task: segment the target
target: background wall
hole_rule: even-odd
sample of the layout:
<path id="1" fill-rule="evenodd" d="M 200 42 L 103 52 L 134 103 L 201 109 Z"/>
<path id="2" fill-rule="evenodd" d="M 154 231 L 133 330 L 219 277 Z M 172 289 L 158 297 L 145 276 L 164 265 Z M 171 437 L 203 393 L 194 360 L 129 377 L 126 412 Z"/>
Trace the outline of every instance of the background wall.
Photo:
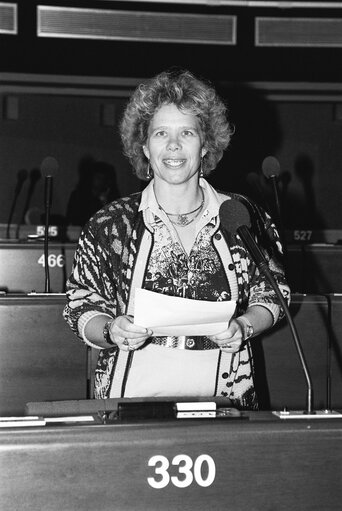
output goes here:
<path id="1" fill-rule="evenodd" d="M 59 162 L 59 173 L 55 180 L 53 214 L 63 218 L 70 193 L 78 181 L 80 163 L 88 157 L 105 162 L 115 167 L 119 196 L 141 189 L 142 184 L 132 174 L 127 161 L 122 155 L 118 133 L 118 123 L 125 103 L 136 84 L 171 66 L 185 67 L 212 82 L 229 105 L 231 119 L 237 128 L 231 146 L 210 181 L 217 187 L 247 193 L 272 210 L 273 202 L 270 185 L 260 173 L 263 159 L 271 154 L 279 159 L 281 171 L 279 183 L 285 227 L 293 229 L 342 229 L 340 198 L 341 191 L 342 83 L 342 2 L 269 2 L 232 2 L 146 1 L 74 0 L 66 4 L 61 0 L 48 1 L 43 4 L 57 12 L 58 18 L 39 16 L 40 2 L 19 0 L 7 3 L 14 7 L 13 30 L 4 29 L 12 20 L 0 10 L 0 223 L 6 223 L 11 205 L 19 171 L 25 169 L 32 175 L 46 156 L 53 156 Z M 27 178 L 18 200 L 12 221 L 21 222 L 30 183 Z M 43 182 L 40 178 L 34 188 L 29 207 L 38 209 L 42 207 Z M 226 35 L 226 42 L 218 41 L 219 27 Z M 261 31 L 260 20 L 269 24 L 267 30 Z"/>
<path id="2" fill-rule="evenodd" d="M 2 117 L 0 124 L 1 135 L 0 140 L 0 222 L 6 223 L 17 179 L 17 174 L 20 169 L 25 169 L 31 174 L 34 169 L 39 169 L 44 158 L 51 155 L 59 162 L 59 170 L 54 181 L 54 192 L 52 214 L 65 215 L 69 196 L 79 180 L 79 169 L 84 159 L 90 158 L 114 165 L 120 197 L 140 188 L 140 182 L 133 176 L 128 163 L 122 154 L 118 132 L 117 123 L 124 101 L 119 98 L 110 99 L 106 98 L 28 94 L 14 95 L 18 102 L 18 119 L 13 120 Z M 30 184 L 30 177 L 24 183 L 13 218 L 14 223 L 20 222 Z M 35 187 L 30 203 L 30 208 L 43 208 L 44 180 L 40 178 Z M 110 118 L 105 121 L 111 125 L 105 125 L 103 111 L 108 108 L 110 112 Z M 3 106 L 8 97 L 3 95 Z"/>
<path id="3" fill-rule="evenodd" d="M 318 100 L 314 101 L 268 99 L 266 92 L 244 85 L 234 87 L 217 84 L 221 94 L 229 105 L 231 119 L 236 128 L 231 145 L 217 169 L 210 178 L 211 183 L 221 189 L 246 193 L 271 210 L 273 206 L 272 188 L 263 175 L 261 170 L 263 159 L 269 155 L 277 156 L 281 169 L 279 182 L 282 204 L 283 220 L 286 227 L 292 229 L 342 229 L 342 208 L 340 198 L 342 190 L 342 122 L 337 116 L 338 102 Z M 78 182 L 80 167 L 86 158 L 103 161 L 114 167 L 119 197 L 140 190 L 145 185 L 134 176 L 127 159 L 123 156 L 118 130 L 118 124 L 127 98 L 116 97 L 113 90 L 113 97 L 91 97 L 87 96 L 25 93 L 21 94 L 2 93 L 2 113 L 0 121 L 0 223 L 6 223 L 10 209 L 19 170 L 26 169 L 29 173 L 18 199 L 13 218 L 13 223 L 20 223 L 28 196 L 32 173 L 38 172 L 42 161 L 47 156 L 53 156 L 59 162 L 59 170 L 54 182 L 54 193 L 52 214 L 65 217 L 69 195 Z M 35 185 L 29 206 L 31 210 L 43 210 L 44 179 L 39 179 Z M 8 102 L 17 101 L 17 119 L 8 118 Z"/>
<path id="4" fill-rule="evenodd" d="M 314 101 L 300 99 L 296 101 L 286 99 L 258 97 L 249 91 L 245 91 L 245 97 L 231 100 L 231 114 L 237 129 L 232 141 L 231 146 L 220 165 L 220 170 L 214 174 L 212 179 L 219 187 L 233 189 L 248 194 L 264 205 L 270 210 L 275 209 L 271 184 L 264 177 L 262 171 L 262 161 L 269 155 L 275 156 L 280 164 L 279 189 L 284 225 L 289 229 L 342 229 L 342 208 L 340 199 L 342 190 L 342 122 L 336 115 L 338 102 L 318 100 Z"/>

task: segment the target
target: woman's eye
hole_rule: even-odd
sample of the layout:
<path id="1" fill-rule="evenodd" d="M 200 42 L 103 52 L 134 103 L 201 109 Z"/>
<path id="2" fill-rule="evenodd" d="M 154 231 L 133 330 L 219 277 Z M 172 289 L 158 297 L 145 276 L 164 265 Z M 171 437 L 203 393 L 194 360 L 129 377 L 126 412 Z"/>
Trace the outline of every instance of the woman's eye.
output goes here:
<path id="1" fill-rule="evenodd" d="M 155 132 L 155 136 L 160 137 L 165 136 L 166 132 L 164 130 L 160 130 L 160 131 Z"/>
<path id="2" fill-rule="evenodd" d="M 186 136 L 192 136 L 193 134 L 194 133 L 190 130 L 186 130 L 182 133 Z"/>

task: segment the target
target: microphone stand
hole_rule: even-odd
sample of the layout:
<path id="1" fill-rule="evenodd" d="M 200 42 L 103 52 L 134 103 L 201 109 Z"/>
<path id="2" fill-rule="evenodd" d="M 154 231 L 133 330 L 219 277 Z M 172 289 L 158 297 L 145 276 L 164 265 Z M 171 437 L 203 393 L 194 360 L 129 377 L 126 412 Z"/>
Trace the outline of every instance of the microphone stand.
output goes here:
<path id="1" fill-rule="evenodd" d="M 7 223 L 6 234 L 6 239 L 10 240 L 10 230 L 13 216 L 18 198 L 22 188 L 23 184 L 27 177 L 27 170 L 22 169 L 18 172 L 17 179 L 17 183 L 15 188 L 14 195 Z"/>
<path id="2" fill-rule="evenodd" d="M 313 411 L 313 400 L 312 383 L 311 379 L 298 334 L 287 304 L 268 266 L 266 259 L 257 245 L 246 225 L 241 225 L 236 230 L 246 247 L 259 270 L 267 279 L 271 285 L 280 301 L 289 324 L 305 377 L 307 385 L 307 404 L 305 412 L 291 411 L 272 412 L 282 419 L 296 419 L 303 418 L 307 419 L 312 418 L 322 419 L 341 418 L 342 414 L 333 410 Z"/>
<path id="3" fill-rule="evenodd" d="M 285 232 L 282 220 L 281 209 L 279 197 L 278 185 L 277 180 L 277 175 L 273 174 L 267 177 L 271 182 L 274 198 L 276 217 L 276 223 L 279 227 L 279 232 L 282 245 L 284 254 L 284 262 L 285 270 L 287 267 L 287 246 L 285 236 Z"/>
<path id="4" fill-rule="evenodd" d="M 223 230 L 227 230 L 227 233 L 236 233 L 241 239 L 253 261 L 261 274 L 265 276 L 278 298 L 285 315 L 287 319 L 305 377 L 307 389 L 306 402 L 306 411 L 291 411 L 272 412 L 281 419 L 300 418 L 341 418 L 342 414 L 333 410 L 313 411 L 313 387 L 308 367 L 304 355 L 298 334 L 286 301 L 274 277 L 269 268 L 267 261 L 249 230 L 246 224 L 251 219 L 247 209 L 241 202 L 237 201 L 228 200 L 223 202 L 220 208 L 220 219 Z"/>
<path id="5" fill-rule="evenodd" d="M 16 204 L 19 193 L 15 193 L 12 204 L 8 219 L 7 223 L 6 234 L 6 239 L 10 239 L 10 229 L 12 221 L 12 219 Z"/>
<path id="6" fill-rule="evenodd" d="M 45 278 L 45 293 L 50 293 L 50 277 L 48 260 L 49 252 L 49 234 L 50 214 L 50 210 L 52 198 L 52 176 L 46 176 L 45 179 L 45 220 L 44 243 L 44 256 Z"/>
<path id="7" fill-rule="evenodd" d="M 40 171 L 37 169 L 32 169 L 30 173 L 30 181 L 24 206 L 19 223 L 17 224 L 16 233 L 16 238 L 19 238 L 19 233 L 21 225 L 24 224 L 25 218 L 25 216 L 29 208 L 29 207 L 33 194 L 36 184 L 40 178 Z"/>
<path id="8" fill-rule="evenodd" d="M 313 398 L 312 383 L 308 368 L 298 334 L 287 304 L 272 274 L 269 269 L 267 262 L 259 248 L 252 237 L 247 226 L 243 225 L 237 228 L 237 232 L 246 246 L 259 270 L 268 280 L 275 292 L 280 302 L 286 316 L 300 360 L 306 380 L 307 387 L 306 410 L 306 414 L 313 414 Z"/>
<path id="9" fill-rule="evenodd" d="M 277 182 L 277 178 L 274 174 L 269 177 L 269 181 L 270 180 L 272 185 L 275 202 L 275 205 L 278 222 L 280 221 L 281 217 L 281 213 L 279 197 Z"/>

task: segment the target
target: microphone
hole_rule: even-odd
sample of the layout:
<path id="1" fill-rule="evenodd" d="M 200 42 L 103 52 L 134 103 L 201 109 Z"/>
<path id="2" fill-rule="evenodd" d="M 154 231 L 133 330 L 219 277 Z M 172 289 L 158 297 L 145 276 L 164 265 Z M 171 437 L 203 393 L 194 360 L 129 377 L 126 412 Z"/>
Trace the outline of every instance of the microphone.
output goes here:
<path id="1" fill-rule="evenodd" d="M 274 195 L 276 209 L 276 213 L 279 221 L 281 220 L 281 215 L 279 197 L 277 182 L 280 171 L 280 166 L 279 162 L 276 158 L 272 156 L 268 156 L 263 160 L 262 165 L 262 171 L 264 175 L 267 179 L 271 181 L 272 186 Z"/>
<path id="2" fill-rule="evenodd" d="M 223 231 L 239 235 L 242 241 L 261 274 L 265 276 L 275 292 L 283 309 L 289 325 L 305 377 L 307 388 L 307 407 L 305 413 L 309 415 L 316 412 L 312 411 L 313 400 L 312 393 L 312 383 L 311 379 L 298 334 L 290 313 L 289 308 L 270 270 L 267 262 L 261 250 L 252 236 L 249 229 L 250 223 L 250 216 L 246 207 L 239 200 L 228 200 L 223 202 L 220 208 L 219 214 L 221 226 Z M 291 412 L 286 412 L 288 417 Z"/>
<path id="3" fill-rule="evenodd" d="M 278 184 L 278 179 L 280 172 L 280 166 L 279 162 L 276 158 L 272 156 L 268 156 L 263 160 L 262 165 L 262 171 L 265 177 L 271 182 L 274 198 L 276 218 L 276 222 L 279 226 L 279 231 L 285 255 L 287 252 L 286 247 L 286 243 L 283 225 L 282 220 L 281 209 L 279 197 Z"/>
<path id="4" fill-rule="evenodd" d="M 42 176 L 45 178 L 44 204 L 46 209 L 50 209 L 52 202 L 53 180 L 58 171 L 59 167 L 57 160 L 54 157 L 48 156 L 42 162 L 40 167 Z"/>
<path id="5" fill-rule="evenodd" d="M 50 293 L 50 278 L 48 260 L 48 248 L 49 234 L 50 214 L 50 210 L 52 202 L 53 182 L 53 177 L 57 174 L 59 167 L 57 160 L 54 157 L 48 156 L 42 162 L 40 167 L 42 176 L 45 178 L 44 199 L 45 215 L 44 247 L 44 255 L 45 277 L 45 293 Z"/>
<path id="6" fill-rule="evenodd" d="M 267 156 L 263 161 L 262 166 L 262 170 L 265 177 L 275 179 L 279 176 L 280 172 L 280 166 L 279 162 L 276 158 L 272 156 Z"/>
<path id="7" fill-rule="evenodd" d="M 28 176 L 28 172 L 26 169 L 22 169 L 17 172 L 17 180 L 14 192 L 14 195 L 7 223 L 6 236 L 7 239 L 10 239 L 10 228 L 17 200 L 22 188 L 24 183 Z"/>

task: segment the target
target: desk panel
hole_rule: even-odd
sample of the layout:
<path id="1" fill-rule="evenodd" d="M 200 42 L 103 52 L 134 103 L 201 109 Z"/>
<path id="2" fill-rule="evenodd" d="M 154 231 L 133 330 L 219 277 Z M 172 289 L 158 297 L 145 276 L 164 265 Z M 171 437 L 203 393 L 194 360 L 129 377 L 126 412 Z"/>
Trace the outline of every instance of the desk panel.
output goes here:
<path id="1" fill-rule="evenodd" d="M 331 378 L 331 398 L 333 405 L 338 404 L 342 407 L 342 294 L 330 294 L 329 298 L 331 309 L 331 319 L 330 342 L 330 356 L 331 364 L 330 368 Z"/>
<path id="2" fill-rule="evenodd" d="M 293 293 L 304 293 L 304 273 L 305 269 L 304 260 L 304 251 L 302 245 L 291 245 L 287 247 L 286 254 L 286 274 L 287 280 Z"/>
<path id="3" fill-rule="evenodd" d="M 321 294 L 342 292 L 342 245 L 331 245 L 327 244 L 315 245 L 290 245 L 287 249 L 287 274 L 292 292 L 301 293 Z M 21 242 L 19 243 L 0 243 L 0 290 L 6 290 L 11 293 L 18 292 L 28 293 L 32 291 L 43 292 L 45 279 L 43 261 L 44 245 L 40 242 Z M 63 292 L 65 288 L 65 282 L 71 272 L 76 243 L 49 242 L 51 292 Z"/>
<path id="4" fill-rule="evenodd" d="M 32 291 L 40 292 L 44 292 L 45 286 L 44 251 L 44 247 L 43 243 L 35 242 L 30 243 L 0 243 L 0 290 L 4 290 L 10 293 L 28 293 Z M 51 243 L 49 245 L 49 262 L 50 282 L 51 292 L 64 292 L 66 281 L 71 271 L 76 244 L 70 243 Z"/>
<path id="5" fill-rule="evenodd" d="M 277 410 L 286 408 L 293 409 L 306 409 L 306 382 L 291 332 L 285 318 L 282 323 L 251 343 L 254 351 L 258 393 L 262 408 Z M 329 312 L 329 307 L 327 298 L 323 296 L 293 294 L 290 307 L 290 311 L 299 335 L 306 361 L 312 378 L 315 408 L 325 408 L 327 403 L 328 382 Z M 339 394 L 335 393 L 333 406 L 342 406 L 342 390 Z"/>
<path id="6" fill-rule="evenodd" d="M 0 466 L 2 478 L 0 493 L 0 509 L 65 511 L 79 509 L 92 511 L 100 509 L 104 511 L 148 510 L 189 511 L 216 510 L 239 511 L 289 510 L 294 511 L 336 511 L 340 508 L 342 496 L 341 476 L 342 470 L 342 426 L 339 419 L 322 422 L 308 421 L 290 423 L 281 421 L 249 420 L 227 422 L 203 421 L 185 421 L 138 423 L 122 425 L 108 425 L 40 428 L 36 431 L 0 431 Z M 206 481 L 208 472 L 202 455 L 212 460 L 210 474 L 214 476 L 208 486 L 201 485 L 201 479 Z M 179 472 L 176 456 L 187 457 L 187 476 Z M 158 476 L 151 462 L 157 454 L 165 463 Z M 148 478 L 160 481 L 163 477 L 167 484 L 158 490 L 150 485 Z M 184 481 L 186 476 L 190 482 L 186 487 L 179 487 L 177 480 Z M 203 469 L 200 473 L 197 468 L 201 465 Z M 172 478 L 167 481 L 167 474 Z"/>
<path id="7" fill-rule="evenodd" d="M 342 245 L 325 245 L 304 245 L 304 287 L 303 292 L 314 294 L 342 293 Z"/>
<path id="8" fill-rule="evenodd" d="M 43 294 L 43 297 L 9 296 L 0 299 L 0 413 L 5 415 L 23 413 L 26 402 L 46 400 L 83 399 L 87 397 L 87 349 L 72 333 L 62 317 L 62 312 L 65 302 L 64 294 L 56 297 Z M 291 309 L 303 346 L 304 352 L 313 380 L 315 408 L 325 408 L 328 401 L 329 383 L 332 388 L 331 403 L 333 408 L 342 407 L 342 379 L 341 348 L 342 330 L 340 326 L 342 314 L 342 299 L 337 297 L 334 302 L 332 320 L 335 337 L 334 349 L 329 351 L 329 334 L 330 330 L 328 301 L 326 297 L 299 295 L 293 295 Z M 289 327 L 284 319 L 282 324 L 260 339 L 253 340 L 257 378 L 257 390 L 263 409 L 281 409 L 285 406 L 291 409 L 304 408 L 306 404 L 306 383 Z M 329 356 L 332 367 L 331 378 L 329 382 Z M 96 349 L 94 360 L 98 353 Z"/>
<path id="9" fill-rule="evenodd" d="M 83 399 L 87 397 L 86 348 L 71 331 L 62 317 L 62 313 L 65 303 L 65 296 L 54 297 L 46 295 L 42 297 L 30 297 L 24 296 L 0 298 L 0 415 L 19 415 L 24 413 L 25 405 L 28 401 L 71 399 Z"/>

